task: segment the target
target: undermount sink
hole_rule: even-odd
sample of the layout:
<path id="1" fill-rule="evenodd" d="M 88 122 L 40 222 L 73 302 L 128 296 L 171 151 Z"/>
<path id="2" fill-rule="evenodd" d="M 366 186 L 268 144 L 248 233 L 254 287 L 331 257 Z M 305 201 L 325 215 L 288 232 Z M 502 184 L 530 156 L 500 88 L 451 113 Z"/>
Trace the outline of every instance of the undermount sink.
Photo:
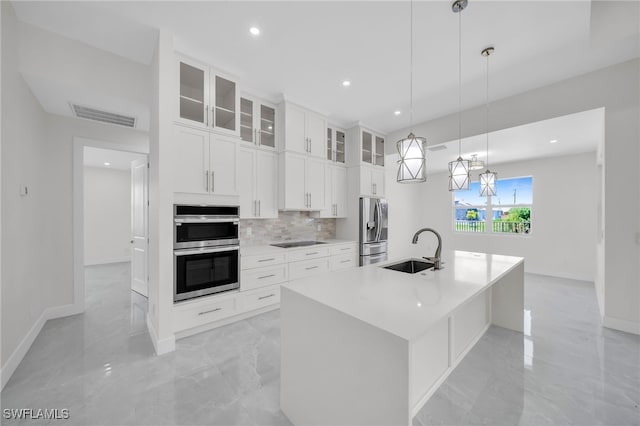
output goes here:
<path id="1" fill-rule="evenodd" d="M 413 274 L 426 270 L 434 267 L 434 263 L 427 262 L 418 260 L 408 260 L 401 262 L 385 266 L 383 268 L 387 269 Z"/>

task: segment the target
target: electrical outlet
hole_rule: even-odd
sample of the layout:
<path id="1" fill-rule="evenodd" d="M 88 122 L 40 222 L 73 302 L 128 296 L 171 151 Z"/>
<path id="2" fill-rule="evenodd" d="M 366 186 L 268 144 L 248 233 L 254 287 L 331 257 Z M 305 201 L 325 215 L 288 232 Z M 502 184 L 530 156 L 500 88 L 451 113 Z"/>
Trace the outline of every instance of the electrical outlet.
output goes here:
<path id="1" fill-rule="evenodd" d="M 250 227 L 246 228 L 246 234 L 247 236 L 251 236 L 252 234 L 252 229 L 253 228 Z"/>

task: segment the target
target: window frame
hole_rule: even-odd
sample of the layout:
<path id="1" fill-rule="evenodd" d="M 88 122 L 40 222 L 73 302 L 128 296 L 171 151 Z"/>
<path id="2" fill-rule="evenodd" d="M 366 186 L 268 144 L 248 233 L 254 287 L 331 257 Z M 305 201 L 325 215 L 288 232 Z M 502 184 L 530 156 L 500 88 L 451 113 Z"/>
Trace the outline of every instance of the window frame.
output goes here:
<path id="1" fill-rule="evenodd" d="M 534 206 L 533 202 L 534 184 L 533 175 L 527 175 L 525 176 L 518 176 L 501 179 L 504 181 L 516 179 L 531 178 L 531 184 L 532 200 L 531 204 L 520 203 L 514 204 L 507 204 L 493 205 L 493 196 L 486 196 L 487 201 L 485 205 L 481 205 L 471 204 L 464 207 L 471 209 L 485 210 L 484 230 L 482 231 L 466 231 L 457 229 L 456 209 L 456 191 L 452 191 L 452 216 L 451 214 L 453 232 L 462 235 L 487 235 L 508 236 L 527 237 L 532 235 L 533 221 L 530 217 L 529 224 L 529 228 L 528 232 L 496 232 L 494 229 L 494 210 L 517 208 L 528 208 L 533 218 Z M 473 181 L 470 183 L 475 183 L 480 181 Z"/>

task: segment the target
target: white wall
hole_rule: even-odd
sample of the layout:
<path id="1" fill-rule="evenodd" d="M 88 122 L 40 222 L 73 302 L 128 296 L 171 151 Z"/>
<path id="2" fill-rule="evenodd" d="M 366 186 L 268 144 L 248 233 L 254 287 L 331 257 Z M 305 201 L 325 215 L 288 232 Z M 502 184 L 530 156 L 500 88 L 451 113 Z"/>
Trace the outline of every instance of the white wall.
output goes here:
<path id="1" fill-rule="evenodd" d="M 47 148 L 45 114 L 18 72 L 18 53 L 16 20 L 9 2 L 1 2 L 2 12 L 2 125 L 2 266 L 2 351 L 1 356 L 3 376 L 7 374 L 8 360 L 47 308 L 56 302 L 48 299 L 47 289 L 54 278 L 49 275 L 48 267 L 52 264 L 42 243 L 49 235 L 50 225 L 45 219 L 47 210 L 47 181 L 45 152 Z M 19 196 L 19 187 L 22 183 L 29 186 L 29 196 Z"/>
<path id="2" fill-rule="evenodd" d="M 421 222 L 418 227 L 433 227 L 442 234 L 445 249 L 462 250 L 520 256 L 525 258 L 525 271 L 535 273 L 584 280 L 593 281 L 595 273 L 596 217 L 596 195 L 594 189 L 596 178 L 595 152 L 583 154 L 496 165 L 491 169 L 498 172 L 499 180 L 511 177 L 533 176 L 532 233 L 527 235 L 474 234 L 453 231 L 452 193 L 448 192 L 448 173 L 440 173 L 429 177 L 429 185 L 420 185 L 421 191 L 419 197 Z M 435 239 L 422 238 L 419 243 L 426 256 L 431 256 L 435 249 Z M 473 175 L 473 180 L 477 180 L 477 172 Z"/>
<path id="3" fill-rule="evenodd" d="M 65 309 L 74 303 L 73 258 L 73 187 L 73 137 L 82 137 L 99 140 L 119 146 L 126 145 L 137 151 L 145 152 L 149 149 L 147 132 L 44 113 L 21 74 L 26 69 L 20 61 L 27 49 L 23 46 L 24 25 L 16 20 L 10 2 L 1 2 L 2 12 L 2 162 L 2 352 L 3 384 L 24 355 L 46 319 L 68 314 Z M 29 185 L 30 196 L 19 197 L 18 188 L 21 183 Z M 127 74 L 121 74 L 116 78 L 126 80 Z"/>
<path id="4" fill-rule="evenodd" d="M 131 170 L 112 169 L 99 167 L 84 167 L 84 261 L 85 265 L 90 265 L 126 261 L 130 261 L 131 215 Z"/>
<path id="5" fill-rule="evenodd" d="M 491 103 L 491 131 L 503 129 L 573 113 L 603 107 L 605 108 L 604 191 L 604 263 L 602 273 L 604 284 L 597 284 L 604 289 L 604 301 L 598 300 L 605 309 L 601 312 L 606 326 L 640 334 L 640 282 L 638 270 L 640 255 L 640 222 L 634 220 L 629 223 L 629 212 L 636 212 L 640 207 L 640 128 L 640 60 L 637 59 L 592 72 Z M 458 138 L 457 114 L 447 116 L 414 126 L 414 134 L 427 138 L 429 146 Z M 479 107 L 462 112 L 462 137 L 485 133 L 484 108 Z M 387 136 L 387 140 L 394 141 L 407 134 L 407 128 Z M 415 204 L 413 200 L 407 198 L 406 203 L 409 209 Z M 388 144 L 388 153 L 392 154 L 393 144 Z"/>
<path id="6" fill-rule="evenodd" d="M 173 245 L 172 211 L 173 197 L 171 181 L 172 176 L 171 155 L 172 122 L 173 112 L 173 92 L 176 79 L 174 72 L 176 62 L 174 57 L 173 38 L 168 32 L 160 31 L 158 45 L 151 64 L 150 144 L 149 157 L 149 275 L 149 306 L 147 323 L 156 352 L 160 354 L 176 349 L 172 325 L 173 291 L 172 249 Z"/>

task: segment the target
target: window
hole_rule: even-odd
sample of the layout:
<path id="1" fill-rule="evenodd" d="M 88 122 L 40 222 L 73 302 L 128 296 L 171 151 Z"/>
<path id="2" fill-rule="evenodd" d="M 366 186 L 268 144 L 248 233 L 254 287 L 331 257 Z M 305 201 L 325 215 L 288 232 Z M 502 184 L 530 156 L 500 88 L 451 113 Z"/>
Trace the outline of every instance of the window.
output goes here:
<path id="1" fill-rule="evenodd" d="M 520 178 L 498 179 L 496 185 L 497 195 L 492 197 L 480 197 L 480 182 L 471 182 L 468 191 L 454 191 L 454 230 L 460 232 L 508 234 L 529 234 L 531 229 L 532 191 L 532 177 L 518 177 Z"/>

